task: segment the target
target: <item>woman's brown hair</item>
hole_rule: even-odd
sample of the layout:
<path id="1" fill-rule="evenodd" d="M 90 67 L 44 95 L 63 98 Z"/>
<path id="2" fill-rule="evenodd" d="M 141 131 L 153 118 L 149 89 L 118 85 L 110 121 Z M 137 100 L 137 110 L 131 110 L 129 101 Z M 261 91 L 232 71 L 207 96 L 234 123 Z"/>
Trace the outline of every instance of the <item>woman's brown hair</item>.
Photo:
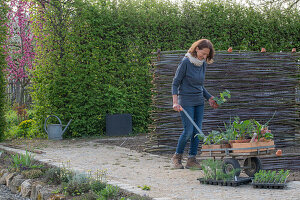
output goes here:
<path id="1" fill-rule="evenodd" d="M 205 48 L 211 49 L 210 50 L 208 57 L 206 58 L 206 62 L 209 64 L 213 63 L 213 59 L 215 52 L 213 45 L 210 40 L 206 39 L 201 39 L 193 43 L 188 51 L 188 53 L 190 53 L 193 57 L 197 57 L 196 47 L 197 49 L 197 46 L 199 50 L 201 50 Z"/>

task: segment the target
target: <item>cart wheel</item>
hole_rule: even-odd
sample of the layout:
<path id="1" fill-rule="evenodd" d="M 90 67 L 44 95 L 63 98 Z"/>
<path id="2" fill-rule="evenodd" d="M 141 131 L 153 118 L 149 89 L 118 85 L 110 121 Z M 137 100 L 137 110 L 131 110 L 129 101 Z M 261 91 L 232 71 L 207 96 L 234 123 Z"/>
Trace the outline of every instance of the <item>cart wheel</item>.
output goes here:
<path id="1" fill-rule="evenodd" d="M 250 177 L 254 177 L 254 175 L 257 171 L 258 173 L 261 168 L 261 162 L 259 158 L 255 157 L 251 157 L 251 158 L 247 158 L 244 162 L 244 167 L 247 167 L 249 162 L 250 161 L 251 163 L 251 164 L 250 168 L 248 168 L 244 169 L 245 173 Z M 250 160 L 251 159 L 251 162 Z"/>
<path id="2" fill-rule="evenodd" d="M 236 169 L 238 169 L 235 174 L 235 176 L 239 176 L 241 171 L 241 168 L 239 163 L 238 160 L 237 160 L 233 158 L 226 158 L 228 159 L 224 159 L 223 164 L 223 169 L 224 173 L 228 174 L 229 173 L 233 170 Z"/>

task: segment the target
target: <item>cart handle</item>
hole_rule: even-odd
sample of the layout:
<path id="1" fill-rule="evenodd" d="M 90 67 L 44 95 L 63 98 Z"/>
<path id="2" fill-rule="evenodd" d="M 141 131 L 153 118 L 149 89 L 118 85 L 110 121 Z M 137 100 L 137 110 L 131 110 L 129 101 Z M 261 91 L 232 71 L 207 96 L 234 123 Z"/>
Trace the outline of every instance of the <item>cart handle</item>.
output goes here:
<path id="1" fill-rule="evenodd" d="M 206 137 L 205 136 L 201 130 L 194 121 L 189 115 L 183 107 L 182 110 L 193 125 L 197 130 L 202 137 Z"/>

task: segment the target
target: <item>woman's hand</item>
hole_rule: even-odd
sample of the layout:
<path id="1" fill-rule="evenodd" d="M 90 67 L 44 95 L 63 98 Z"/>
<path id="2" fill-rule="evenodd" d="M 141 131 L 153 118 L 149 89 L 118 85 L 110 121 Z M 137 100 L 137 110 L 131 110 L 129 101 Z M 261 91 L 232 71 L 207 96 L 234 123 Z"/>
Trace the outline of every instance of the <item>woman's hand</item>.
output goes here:
<path id="1" fill-rule="evenodd" d="M 182 105 L 177 104 L 173 104 L 173 109 L 178 112 L 182 111 L 183 110 L 181 106 Z"/>
<path id="2" fill-rule="evenodd" d="M 266 134 L 264 133 L 271 133 L 271 130 L 268 130 L 268 127 L 262 127 L 261 130 L 261 134 L 264 135 Z"/>
<path id="3" fill-rule="evenodd" d="M 214 108 L 214 109 L 218 108 L 219 105 L 218 105 L 214 99 L 213 95 L 209 100 L 209 102 L 210 106 Z"/>

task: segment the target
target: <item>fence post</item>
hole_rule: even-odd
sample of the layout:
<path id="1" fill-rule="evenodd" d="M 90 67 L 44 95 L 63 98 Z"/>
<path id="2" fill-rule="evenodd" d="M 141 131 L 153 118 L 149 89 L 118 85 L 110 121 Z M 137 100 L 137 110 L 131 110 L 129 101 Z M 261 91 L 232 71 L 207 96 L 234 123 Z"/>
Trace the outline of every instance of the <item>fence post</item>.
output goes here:
<path id="1" fill-rule="evenodd" d="M 161 50 L 159 48 L 157 51 L 157 61 L 160 61 L 160 57 L 161 55 L 160 56 Z"/>

